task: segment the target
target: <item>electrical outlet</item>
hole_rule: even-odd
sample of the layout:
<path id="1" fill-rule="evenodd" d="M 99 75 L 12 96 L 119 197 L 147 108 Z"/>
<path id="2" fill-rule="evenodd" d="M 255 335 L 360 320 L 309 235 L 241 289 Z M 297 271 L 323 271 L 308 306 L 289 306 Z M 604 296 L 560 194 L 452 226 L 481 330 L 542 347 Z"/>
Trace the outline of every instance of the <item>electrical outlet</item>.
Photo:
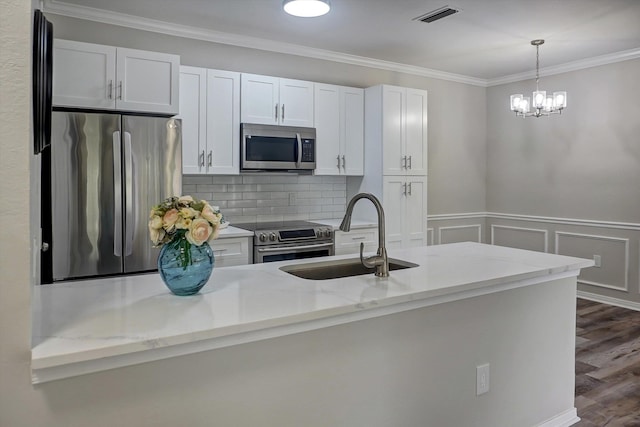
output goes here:
<path id="1" fill-rule="evenodd" d="M 595 265 L 594 266 L 598 268 L 602 267 L 601 266 L 601 256 L 599 255 L 594 255 L 593 257 Z"/>
<path id="2" fill-rule="evenodd" d="M 476 395 L 478 396 L 488 392 L 490 387 L 490 364 L 485 364 L 483 365 L 477 366 L 476 371 Z"/>

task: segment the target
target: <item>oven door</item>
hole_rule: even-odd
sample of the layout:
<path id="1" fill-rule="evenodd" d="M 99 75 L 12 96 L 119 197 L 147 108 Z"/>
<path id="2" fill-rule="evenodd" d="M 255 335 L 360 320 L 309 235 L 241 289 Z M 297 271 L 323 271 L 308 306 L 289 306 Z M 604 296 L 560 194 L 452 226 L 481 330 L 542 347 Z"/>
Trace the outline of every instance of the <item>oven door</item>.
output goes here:
<path id="1" fill-rule="evenodd" d="M 277 247 L 269 246 L 254 246 L 254 263 L 261 263 L 302 259 L 317 257 L 330 256 L 334 255 L 334 242 L 316 244 L 281 246 Z"/>

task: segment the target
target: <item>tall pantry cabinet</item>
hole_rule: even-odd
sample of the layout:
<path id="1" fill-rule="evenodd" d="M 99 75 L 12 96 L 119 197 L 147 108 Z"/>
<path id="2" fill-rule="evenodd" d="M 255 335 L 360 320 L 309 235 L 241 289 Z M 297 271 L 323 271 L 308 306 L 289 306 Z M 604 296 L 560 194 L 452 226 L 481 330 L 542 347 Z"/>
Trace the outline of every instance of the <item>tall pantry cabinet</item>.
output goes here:
<path id="1" fill-rule="evenodd" d="M 393 248 L 422 246 L 427 244 L 427 92 L 423 90 L 386 85 L 380 85 L 365 89 L 365 175 L 361 178 L 350 178 L 347 183 L 348 199 L 359 192 L 369 192 L 381 199 L 385 212 L 385 223 L 387 248 Z M 368 220 L 376 220 L 376 211 L 370 203 L 359 202 L 353 217 Z"/>

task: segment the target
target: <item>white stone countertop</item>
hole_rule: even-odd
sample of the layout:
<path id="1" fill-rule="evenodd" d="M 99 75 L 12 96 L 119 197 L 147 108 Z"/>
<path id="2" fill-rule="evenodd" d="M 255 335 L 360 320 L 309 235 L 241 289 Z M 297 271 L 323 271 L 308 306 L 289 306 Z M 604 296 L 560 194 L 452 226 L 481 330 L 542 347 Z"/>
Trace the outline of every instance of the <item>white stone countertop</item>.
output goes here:
<path id="1" fill-rule="evenodd" d="M 419 264 L 416 268 L 392 271 L 389 278 L 377 278 L 372 275 L 318 281 L 302 279 L 281 271 L 279 267 L 293 263 L 289 261 L 214 269 L 208 284 L 197 295 L 186 297 L 173 296 L 162 282 L 158 274 L 147 274 L 58 283 L 35 287 L 33 296 L 32 381 L 37 383 L 234 345 L 307 331 L 544 282 L 557 278 L 576 276 L 581 268 L 592 266 L 594 261 L 583 259 L 475 243 L 451 244 L 390 251 L 388 256 Z M 334 257 L 334 259 L 354 258 L 352 254 Z M 318 262 L 319 258 L 296 262 Z"/>
<path id="2" fill-rule="evenodd" d="M 229 224 L 227 227 L 219 231 L 218 239 L 230 238 L 237 237 L 254 237 L 254 232 L 235 227 Z"/>
<path id="3" fill-rule="evenodd" d="M 377 230 L 377 222 L 373 221 L 362 220 L 356 219 L 352 219 L 351 224 L 351 228 L 352 230 L 364 228 L 375 227 Z M 338 229 L 343 219 L 325 219 L 323 220 L 309 220 L 312 222 L 333 227 L 334 231 Z"/>

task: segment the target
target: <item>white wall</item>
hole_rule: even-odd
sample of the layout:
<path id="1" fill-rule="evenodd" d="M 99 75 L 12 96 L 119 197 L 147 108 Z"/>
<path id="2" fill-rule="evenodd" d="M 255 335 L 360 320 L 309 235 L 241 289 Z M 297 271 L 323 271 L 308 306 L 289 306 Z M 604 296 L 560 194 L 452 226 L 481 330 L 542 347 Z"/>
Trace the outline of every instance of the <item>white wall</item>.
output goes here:
<path id="1" fill-rule="evenodd" d="M 640 309 L 640 128 L 640 104 L 637 100 L 640 89 L 640 60 L 636 59 L 542 78 L 539 86 L 547 91 L 562 90 L 568 91 L 568 107 L 559 117 L 517 119 L 508 109 L 509 95 L 513 93 L 530 93 L 536 86 L 531 80 L 487 88 L 487 210 L 494 213 L 513 214 L 506 217 L 490 216 L 487 220 L 487 241 L 504 245 L 572 255 L 588 258 L 598 255 L 602 258 L 602 267 L 582 270 L 580 290 L 618 299 L 617 303 L 632 302 L 629 306 Z"/>

